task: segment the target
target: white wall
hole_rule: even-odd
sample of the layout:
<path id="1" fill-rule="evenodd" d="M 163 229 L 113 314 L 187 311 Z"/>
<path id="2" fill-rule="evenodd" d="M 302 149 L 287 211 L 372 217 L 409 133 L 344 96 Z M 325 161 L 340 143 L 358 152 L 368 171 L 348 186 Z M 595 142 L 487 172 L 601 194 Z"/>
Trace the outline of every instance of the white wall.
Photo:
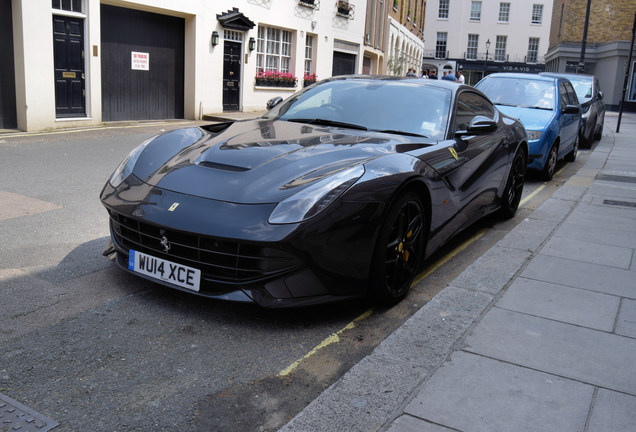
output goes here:
<path id="1" fill-rule="evenodd" d="M 509 62 L 523 62 L 528 50 L 529 37 L 540 37 L 539 50 L 539 58 L 545 56 L 549 45 L 550 24 L 552 15 L 552 0 L 505 0 L 511 4 L 509 23 L 498 23 L 500 1 L 483 0 L 480 22 L 470 21 L 471 0 L 450 0 L 449 19 L 438 19 L 439 0 L 428 0 L 426 8 L 426 17 L 424 30 L 427 52 L 434 51 L 437 39 L 437 32 L 448 32 L 447 50 L 449 51 L 449 58 L 462 59 L 467 49 L 468 34 L 479 34 L 478 52 L 482 57 L 486 51 L 486 41 L 490 39 L 489 59 L 494 55 L 495 43 L 498 35 L 507 35 L 507 41 L 506 52 L 509 56 Z M 543 20 L 541 25 L 531 24 L 531 19 L 533 4 L 543 4 Z"/>
<path id="2" fill-rule="evenodd" d="M 287 96 L 302 88 L 304 64 L 305 34 L 316 34 L 314 64 L 319 80 L 331 76 L 335 39 L 359 45 L 356 72 L 361 72 L 364 48 L 363 39 L 367 0 L 349 0 L 355 7 L 354 19 L 346 19 L 335 15 L 335 1 L 323 0 L 317 10 L 298 5 L 298 0 L 231 0 L 135 0 L 85 0 L 85 13 L 77 15 L 85 18 L 86 105 L 87 117 L 61 120 L 55 118 L 55 95 L 53 57 L 52 13 L 65 13 L 52 9 L 50 0 L 12 0 L 18 129 L 29 131 L 63 127 L 95 125 L 101 123 L 101 80 L 100 3 L 180 17 L 185 19 L 185 57 L 184 112 L 186 118 L 197 119 L 202 114 L 222 112 L 223 31 L 216 14 L 222 14 L 235 7 L 257 25 L 245 34 L 243 48 L 241 105 L 243 111 L 262 110 L 267 100 L 274 96 Z M 248 52 L 247 41 L 252 37 L 256 38 L 259 23 L 292 31 L 294 55 L 292 69 L 299 82 L 295 89 L 257 89 L 254 85 L 256 70 L 256 51 Z M 216 30 L 221 36 L 221 43 L 214 48 L 210 43 L 211 33 Z"/>

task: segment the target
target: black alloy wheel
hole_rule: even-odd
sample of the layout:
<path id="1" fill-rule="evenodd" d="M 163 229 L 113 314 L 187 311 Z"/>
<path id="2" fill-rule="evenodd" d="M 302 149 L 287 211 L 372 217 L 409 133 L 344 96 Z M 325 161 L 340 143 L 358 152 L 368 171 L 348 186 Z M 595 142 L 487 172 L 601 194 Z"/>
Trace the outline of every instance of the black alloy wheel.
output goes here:
<path id="1" fill-rule="evenodd" d="M 542 179 L 546 181 L 551 181 L 555 173 L 558 157 L 558 148 L 556 144 L 553 144 L 550 150 L 545 164 L 541 174 Z"/>
<path id="2" fill-rule="evenodd" d="M 406 192 L 398 197 L 391 208 L 381 229 L 374 253 L 370 284 L 373 296 L 378 300 L 384 303 L 396 303 L 405 297 L 416 275 L 423 258 L 424 248 L 425 215 L 422 200 L 413 192 Z"/>
<path id="3" fill-rule="evenodd" d="M 502 205 L 499 214 L 502 218 L 509 219 L 513 217 L 518 209 L 522 194 L 525 181 L 527 160 L 526 159 L 525 153 L 521 148 L 515 153 L 502 199 Z"/>

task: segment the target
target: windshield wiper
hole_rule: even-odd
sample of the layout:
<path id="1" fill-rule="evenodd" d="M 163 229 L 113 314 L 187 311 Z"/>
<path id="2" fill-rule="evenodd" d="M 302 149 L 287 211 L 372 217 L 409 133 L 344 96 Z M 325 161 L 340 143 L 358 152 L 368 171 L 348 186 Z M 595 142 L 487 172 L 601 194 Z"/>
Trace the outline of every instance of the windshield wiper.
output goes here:
<path id="1" fill-rule="evenodd" d="M 548 110 L 552 111 L 554 109 L 552 108 L 542 107 L 526 105 L 519 105 L 509 104 L 499 103 L 495 103 L 495 105 L 500 106 L 506 106 L 513 107 L 526 108 L 535 109 Z"/>
<path id="2" fill-rule="evenodd" d="M 405 131 L 386 129 L 388 130 L 371 130 L 375 132 L 394 134 L 417 137 L 429 138 L 428 136 L 411 132 Z"/>
<path id="3" fill-rule="evenodd" d="M 302 118 L 295 118 L 291 119 L 286 119 L 286 121 L 293 122 L 305 123 L 310 124 L 328 126 L 341 127 L 359 130 L 368 130 L 368 128 L 360 125 L 332 120 L 316 118 L 309 119 L 309 118 L 304 119 Z"/>

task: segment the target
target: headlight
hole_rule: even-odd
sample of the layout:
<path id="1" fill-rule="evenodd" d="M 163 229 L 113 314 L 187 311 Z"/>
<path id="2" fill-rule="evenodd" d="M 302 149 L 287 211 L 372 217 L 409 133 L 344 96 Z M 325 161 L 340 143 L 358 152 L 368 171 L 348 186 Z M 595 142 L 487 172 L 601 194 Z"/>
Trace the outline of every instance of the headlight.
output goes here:
<path id="1" fill-rule="evenodd" d="M 529 140 L 537 140 L 541 138 L 543 131 L 535 130 L 527 130 L 527 135 Z"/>
<path id="2" fill-rule="evenodd" d="M 269 217 L 268 222 L 272 224 L 280 224 L 297 223 L 308 219 L 314 216 L 327 207 L 347 190 L 363 175 L 365 171 L 363 165 L 358 165 L 335 174 L 320 181 L 295 194 L 279 203 L 274 209 Z"/>
<path id="3" fill-rule="evenodd" d="M 139 157 L 143 151 L 150 141 L 151 141 L 156 137 L 153 137 L 143 142 L 140 146 L 139 146 L 130 152 L 126 158 L 122 161 L 110 177 L 109 182 L 113 188 L 117 188 L 131 173 Z"/>

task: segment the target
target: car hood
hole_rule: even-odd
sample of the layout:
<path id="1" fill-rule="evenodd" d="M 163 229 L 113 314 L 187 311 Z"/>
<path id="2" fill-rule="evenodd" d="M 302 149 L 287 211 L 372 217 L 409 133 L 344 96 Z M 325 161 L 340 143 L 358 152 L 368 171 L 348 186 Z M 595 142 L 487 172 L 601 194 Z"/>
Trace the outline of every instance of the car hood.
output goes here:
<path id="1" fill-rule="evenodd" d="M 544 130 L 552 120 L 555 114 L 555 111 L 542 109 L 497 105 L 497 108 L 506 115 L 519 119 L 527 130 Z"/>
<path id="2" fill-rule="evenodd" d="M 155 138 L 146 147 L 136 163 L 133 174 L 148 184 L 167 190 L 212 199 L 243 204 L 277 203 L 313 183 L 340 170 L 392 153 L 411 150 L 415 141 L 426 147 L 436 142 L 427 139 L 305 124 L 292 122 L 258 119 L 222 125 L 213 125 L 208 128 L 190 128 L 173 131 Z"/>

